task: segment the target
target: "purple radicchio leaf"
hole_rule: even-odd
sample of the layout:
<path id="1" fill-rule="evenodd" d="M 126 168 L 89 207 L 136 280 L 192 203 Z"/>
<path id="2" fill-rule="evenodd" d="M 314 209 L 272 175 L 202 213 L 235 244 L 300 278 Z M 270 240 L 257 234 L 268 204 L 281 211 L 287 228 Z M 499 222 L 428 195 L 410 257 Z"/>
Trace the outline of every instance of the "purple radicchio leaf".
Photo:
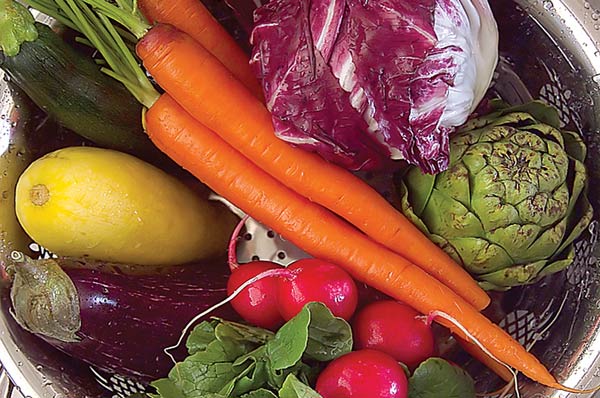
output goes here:
<path id="1" fill-rule="evenodd" d="M 316 152 L 325 158 L 351 170 L 368 170 L 380 168 L 389 156 L 388 151 L 366 133 L 367 126 L 361 115 L 351 106 L 348 93 L 342 90 L 320 50 L 326 54 L 332 50 L 341 21 L 344 1 L 328 0 L 274 0 L 255 11 L 256 24 L 252 34 L 253 52 L 252 63 L 262 82 L 268 109 L 272 112 L 275 131 L 278 137 L 305 149 Z M 325 11 L 329 18 L 322 19 Z"/>
<path id="2" fill-rule="evenodd" d="M 370 169 L 389 164 L 381 158 L 404 159 L 429 173 L 437 173 L 447 168 L 449 157 L 449 135 L 473 112 L 488 88 L 497 62 L 498 27 L 486 0 L 304 0 L 297 2 L 286 0 L 273 0 L 255 12 L 256 27 L 253 34 L 254 52 L 253 61 L 262 81 L 277 134 L 283 139 L 319 153 L 326 158 L 351 169 Z"/>
<path id="3" fill-rule="evenodd" d="M 436 4 L 435 0 L 403 1 L 377 0 L 366 3 L 356 0 L 348 0 L 350 13 L 342 28 L 342 36 L 334 50 L 334 58 L 331 65 L 343 88 L 351 92 L 353 106 L 364 114 L 369 123 L 371 133 L 388 146 L 394 159 L 405 159 L 429 172 L 436 172 L 448 166 L 448 130 L 439 128 L 438 124 L 444 110 L 448 88 L 455 74 L 453 59 L 447 52 L 436 48 L 438 41 L 434 27 L 434 15 Z M 422 111 L 415 115 L 413 110 L 416 106 Z"/>

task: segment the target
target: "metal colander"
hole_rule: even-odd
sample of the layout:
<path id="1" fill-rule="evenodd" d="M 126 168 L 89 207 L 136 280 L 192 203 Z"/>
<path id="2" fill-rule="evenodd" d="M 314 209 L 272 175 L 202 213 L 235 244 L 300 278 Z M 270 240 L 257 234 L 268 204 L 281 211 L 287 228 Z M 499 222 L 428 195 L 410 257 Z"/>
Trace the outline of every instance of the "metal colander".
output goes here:
<path id="1" fill-rule="evenodd" d="M 538 97 L 558 108 L 564 125 L 572 130 L 580 132 L 589 145 L 588 168 L 591 176 L 590 199 L 597 210 L 600 206 L 600 0 L 490 0 L 500 26 L 501 42 L 501 59 L 491 92 L 514 104 Z M 596 249 L 600 225 L 596 219 L 577 242 L 575 263 L 563 272 L 549 277 L 532 286 L 521 287 L 496 295 L 489 315 L 522 344 L 531 349 L 559 380 L 567 385 L 588 388 L 600 384 L 600 275 Z M 35 337 L 21 330 L 10 317 L 7 294 L 0 296 L 0 359 L 2 366 L 0 377 L 0 398 L 15 396 L 48 398 L 125 397 L 143 390 L 144 386 L 116 375 L 102 373 L 53 349 Z M 16 180 L 20 168 L 43 151 L 63 146 L 72 139 L 67 131 L 57 140 L 48 143 L 41 134 L 46 124 L 55 129 L 31 104 L 5 81 L 0 81 L 0 183 L 0 217 L 9 217 L 12 197 L 10 187 Z M 285 264 L 306 255 L 274 232 L 249 219 L 245 234 L 238 247 L 240 261 L 268 259 Z M 496 378 L 480 365 L 457 352 L 456 358 L 475 374 L 479 391 L 492 391 L 501 386 Z M 522 378 L 519 382 L 522 397 L 574 397 L 578 395 L 552 391 Z M 374 185 L 380 187 L 385 195 L 390 193 L 385 177 L 368 175 Z M 9 231 L 0 231 L 0 238 L 9 246 L 19 248 L 16 239 Z M 32 242 L 25 242 L 29 249 L 41 257 L 51 255 Z"/>

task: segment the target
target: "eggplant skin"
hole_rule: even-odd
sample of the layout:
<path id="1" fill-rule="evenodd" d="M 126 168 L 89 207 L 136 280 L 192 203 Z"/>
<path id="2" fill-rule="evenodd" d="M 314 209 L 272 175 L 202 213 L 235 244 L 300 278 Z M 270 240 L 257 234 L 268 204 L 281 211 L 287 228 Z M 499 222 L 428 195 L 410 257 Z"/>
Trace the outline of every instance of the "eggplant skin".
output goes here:
<path id="1" fill-rule="evenodd" d="M 178 267 L 169 273 L 161 275 L 127 275 L 111 274 L 89 269 L 64 269 L 78 291 L 81 317 L 81 329 L 76 334 L 80 341 L 67 343 L 42 335 L 38 336 L 65 353 L 88 363 L 101 370 L 126 376 L 142 382 L 147 382 L 166 376 L 174 364 L 163 350 L 177 342 L 184 327 L 194 316 L 225 298 L 229 270 L 224 260 L 222 264 L 208 264 Z M 228 304 L 211 315 L 231 319 L 239 319 Z"/>

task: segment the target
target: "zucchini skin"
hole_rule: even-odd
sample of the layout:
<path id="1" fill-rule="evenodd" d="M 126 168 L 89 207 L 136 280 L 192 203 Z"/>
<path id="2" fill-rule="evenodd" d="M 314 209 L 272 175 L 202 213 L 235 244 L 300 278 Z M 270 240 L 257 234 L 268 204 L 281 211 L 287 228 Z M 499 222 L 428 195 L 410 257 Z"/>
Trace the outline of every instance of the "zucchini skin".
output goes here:
<path id="1" fill-rule="evenodd" d="M 0 54 L 0 68 L 4 70 L 12 82 L 24 91 L 33 102 L 61 125 L 99 146 L 128 153 L 160 166 L 174 164 L 154 146 L 144 132 L 142 125 L 142 106 L 127 90 L 122 84 L 103 73 L 91 58 L 79 53 L 71 47 L 56 33 L 45 24 L 35 23 L 39 37 L 34 41 L 22 43 L 20 53 L 11 57 Z"/>

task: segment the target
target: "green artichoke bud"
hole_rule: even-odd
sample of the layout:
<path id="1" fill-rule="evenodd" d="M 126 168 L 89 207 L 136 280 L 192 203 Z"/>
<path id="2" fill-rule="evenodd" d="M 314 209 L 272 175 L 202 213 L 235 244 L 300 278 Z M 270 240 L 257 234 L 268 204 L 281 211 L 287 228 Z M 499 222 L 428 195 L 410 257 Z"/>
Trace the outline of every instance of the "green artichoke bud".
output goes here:
<path id="1" fill-rule="evenodd" d="M 451 138 L 451 153 L 449 169 L 437 175 L 423 174 L 416 166 L 405 169 L 398 180 L 402 210 L 425 234 L 472 274 L 485 289 L 504 290 L 514 286 L 532 283 L 547 275 L 560 271 L 572 263 L 574 256 L 574 241 L 589 224 L 593 216 L 593 210 L 586 196 L 587 182 L 585 165 L 586 146 L 578 134 L 561 130 L 557 110 L 540 102 L 511 107 L 495 103 L 497 111 L 470 121 Z"/>

